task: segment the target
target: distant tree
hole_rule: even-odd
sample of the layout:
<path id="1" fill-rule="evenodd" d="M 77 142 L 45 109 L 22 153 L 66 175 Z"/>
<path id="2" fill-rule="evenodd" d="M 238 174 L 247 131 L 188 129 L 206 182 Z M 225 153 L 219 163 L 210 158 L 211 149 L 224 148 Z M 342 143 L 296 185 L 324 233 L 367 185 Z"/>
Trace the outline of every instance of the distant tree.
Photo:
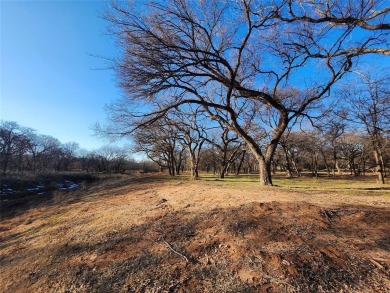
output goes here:
<path id="1" fill-rule="evenodd" d="M 126 170 L 130 161 L 129 154 L 129 150 L 125 147 L 115 147 L 114 150 L 114 157 L 112 160 L 111 164 L 111 168 L 112 172 L 117 173 L 124 173 Z"/>
<path id="2" fill-rule="evenodd" d="M 39 134 L 34 130 L 30 128 L 20 126 L 17 122 L 1 121 L 0 126 L 0 166 L 2 173 L 17 171 L 19 172 L 28 171 L 36 172 L 47 171 L 71 171 L 80 170 L 88 172 L 94 171 L 101 172 L 111 172 L 120 173 L 124 172 L 129 168 L 136 170 L 142 169 L 143 167 L 130 158 L 129 147 L 104 146 L 98 150 L 92 151 L 81 149 L 76 142 L 62 143 L 57 139 L 51 136 Z M 155 170 L 155 165 L 145 161 L 143 164 L 147 170 Z"/>
<path id="3" fill-rule="evenodd" d="M 40 155 L 46 151 L 43 144 L 42 143 L 42 136 L 32 131 L 32 132 L 29 133 L 29 141 L 30 141 L 28 153 L 30 154 L 26 157 L 27 161 L 28 170 L 33 172 L 37 171 L 38 165 L 38 159 Z"/>
<path id="4" fill-rule="evenodd" d="M 322 164 L 326 169 L 329 177 L 330 175 L 330 167 L 328 164 L 327 155 L 327 151 L 328 143 L 324 136 L 324 135 L 319 129 L 308 132 L 306 132 L 304 141 L 305 149 L 310 159 L 310 168 L 313 176 L 318 177 L 320 169 Z"/>
<path id="5" fill-rule="evenodd" d="M 91 162 L 90 158 L 93 153 L 93 152 L 83 148 L 80 148 L 78 151 L 78 162 L 81 170 L 87 172 L 89 172 L 91 167 Z"/>
<path id="6" fill-rule="evenodd" d="M 115 150 L 110 146 L 106 145 L 98 149 L 97 152 L 99 155 L 104 161 L 103 166 L 104 164 L 104 171 L 108 172 L 112 171 L 110 169 L 110 162 L 114 159 L 115 155 Z"/>
<path id="7" fill-rule="evenodd" d="M 20 171 L 22 161 L 24 154 L 28 151 L 30 141 L 27 135 L 31 130 L 31 129 L 25 127 L 21 127 L 18 123 L 9 121 L 0 121 L 0 162 L 1 170 L 4 175 L 10 167 L 10 165 L 14 160 L 16 163 L 14 168 Z"/>
<path id="8" fill-rule="evenodd" d="M 225 127 L 219 120 L 219 127 L 215 128 L 206 140 L 214 147 L 218 154 L 219 172 L 219 177 L 224 178 L 229 168 L 232 164 L 238 157 L 242 155 L 244 144 L 240 137 L 234 132 Z"/>
<path id="9" fill-rule="evenodd" d="M 40 152 L 38 160 L 39 160 L 39 170 L 52 170 L 61 171 L 61 162 L 60 164 L 62 152 L 61 147 L 61 143 L 56 137 L 45 135 L 40 137 L 40 143 L 42 148 L 42 152 Z"/>
<path id="10" fill-rule="evenodd" d="M 338 94 L 343 102 L 344 100 L 343 109 L 341 115 L 342 117 L 355 125 L 364 129 L 370 139 L 376 164 L 376 171 L 378 175 L 378 181 L 383 184 L 385 183 L 386 169 L 384 158 L 384 150 L 386 147 L 386 133 L 390 133 L 390 76 L 385 76 L 377 78 L 367 75 L 359 75 L 353 87 L 348 86 Z"/>
<path id="11" fill-rule="evenodd" d="M 344 133 L 340 138 L 340 145 L 339 143 L 341 157 L 348 162 L 349 169 L 352 175 L 357 176 L 359 175 L 359 166 L 365 154 L 365 149 L 364 140 L 362 137 L 352 133 Z"/>
<path id="12" fill-rule="evenodd" d="M 184 151 L 179 142 L 177 132 L 170 124 L 165 121 L 159 121 L 148 127 L 139 128 L 135 133 L 134 137 L 135 145 L 133 149 L 136 152 L 143 152 L 151 160 L 160 166 L 161 169 L 168 169 L 170 175 L 175 176 L 173 175 L 179 174 L 183 163 L 184 155 Z"/>
<path id="13" fill-rule="evenodd" d="M 159 166 L 155 163 L 153 161 L 147 160 L 143 160 L 138 163 L 139 167 L 137 168 L 143 172 L 143 173 L 158 172 L 159 170 Z"/>
<path id="14" fill-rule="evenodd" d="M 80 147 L 78 143 L 74 142 L 67 142 L 69 143 L 62 144 L 61 147 L 61 159 L 60 157 L 61 163 L 61 170 L 68 171 L 71 167 L 71 166 L 75 161 L 77 153 Z"/>
<path id="15" fill-rule="evenodd" d="M 206 143 L 204 147 L 202 148 L 202 152 L 201 159 L 199 163 L 200 169 L 207 172 L 207 173 L 211 172 L 215 175 L 217 173 L 218 165 L 218 154 L 216 148 Z"/>
<path id="16" fill-rule="evenodd" d="M 34 130 L 30 128 L 24 127 L 20 127 L 20 133 L 16 141 L 16 152 L 13 159 L 14 163 L 13 169 L 19 171 L 17 172 L 21 172 L 26 169 L 26 158 L 28 154 L 28 150 L 30 149 L 31 141 L 30 137 L 30 133 L 34 132 Z"/>
<path id="17" fill-rule="evenodd" d="M 284 155 L 284 168 L 286 172 L 288 177 L 293 177 L 294 174 L 299 177 L 301 176 L 302 166 L 301 166 L 304 160 L 304 158 L 308 158 L 310 154 L 308 151 L 308 146 L 310 143 L 307 139 L 306 135 L 300 131 L 292 131 L 290 128 L 289 131 L 284 134 L 280 142 L 280 146 L 283 151 Z"/>
<path id="18" fill-rule="evenodd" d="M 239 175 L 242 169 L 243 165 L 244 162 L 247 155 L 247 147 L 244 145 L 241 150 L 241 151 L 238 162 L 237 166 L 235 168 L 235 172 L 237 177 Z"/>
<path id="19" fill-rule="evenodd" d="M 330 144 L 330 148 L 332 165 L 332 176 L 335 177 L 336 173 L 336 169 L 338 174 L 342 174 L 342 170 L 340 166 L 340 154 L 339 156 L 340 148 L 339 146 L 340 142 L 340 137 L 345 133 L 346 129 L 346 121 L 333 111 L 328 113 L 327 117 L 325 117 L 321 127 L 324 138 Z"/>
<path id="20" fill-rule="evenodd" d="M 169 125 L 174 129 L 177 136 L 178 140 L 187 151 L 189 155 L 190 167 L 191 175 L 191 179 L 194 180 L 198 179 L 199 175 L 199 165 L 201 152 L 203 145 L 207 139 L 207 127 L 205 123 L 203 114 L 200 108 L 190 109 L 186 114 L 180 111 L 174 111 L 166 120 Z"/>
<path id="21" fill-rule="evenodd" d="M 260 0 L 218 1 L 168 0 L 164 1 L 146 1 L 139 5 L 127 6 L 113 2 L 111 14 L 107 17 L 123 49 L 123 55 L 116 63 L 120 84 L 126 93 L 126 97 L 111 118 L 117 128 L 116 132 L 127 133 L 140 125 L 150 124 L 167 115 L 169 111 L 180 109 L 186 112 L 188 103 L 201 106 L 213 120 L 217 120 L 240 136 L 258 163 L 261 184 L 272 185 L 271 165 L 278 143 L 288 125 L 299 117 L 308 115 L 313 107 L 327 97 L 335 84 L 347 74 L 363 55 L 374 53 L 389 55 L 388 40 L 389 25 L 386 21 L 390 11 L 380 0 L 361 0 L 358 5 L 353 0 L 297 1 L 276 0 L 269 3 Z M 258 141 L 256 133 L 246 126 L 249 121 L 258 125 L 267 135 L 267 140 Z"/>

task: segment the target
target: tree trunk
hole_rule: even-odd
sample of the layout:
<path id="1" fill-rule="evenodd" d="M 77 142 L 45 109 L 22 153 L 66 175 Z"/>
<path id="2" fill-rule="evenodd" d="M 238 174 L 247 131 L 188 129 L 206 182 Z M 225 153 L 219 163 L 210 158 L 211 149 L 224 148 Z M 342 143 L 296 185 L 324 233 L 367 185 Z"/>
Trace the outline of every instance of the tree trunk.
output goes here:
<path id="1" fill-rule="evenodd" d="M 195 154 L 194 154 L 191 149 L 190 154 L 190 159 L 191 167 L 190 165 L 191 171 L 191 180 L 197 180 L 199 176 L 198 169 L 197 158 L 196 160 Z"/>
<path id="2" fill-rule="evenodd" d="M 297 163 L 294 156 L 293 158 L 292 156 L 292 161 L 291 159 L 294 168 L 295 170 L 295 172 L 299 178 L 301 175 L 300 170 Z"/>
<path id="3" fill-rule="evenodd" d="M 176 162 L 174 154 L 174 150 L 172 149 L 170 149 L 169 154 L 169 167 L 171 171 L 170 172 L 172 176 L 175 176 L 176 174 Z"/>
<path id="4" fill-rule="evenodd" d="M 321 151 L 321 154 L 323 158 L 324 162 L 327 172 L 328 177 L 331 177 L 331 168 L 328 163 L 325 152 L 323 151 Z"/>
<path id="5" fill-rule="evenodd" d="M 272 174 L 275 175 L 276 173 L 277 168 L 278 164 L 276 161 L 272 161 Z"/>
<path id="6" fill-rule="evenodd" d="M 232 120 L 234 128 L 236 132 L 244 141 L 255 157 L 258 163 L 259 168 L 260 180 L 260 185 L 272 185 L 272 176 L 271 163 L 275 152 L 281 137 L 285 130 L 288 124 L 289 120 L 288 113 L 282 108 L 278 109 L 280 115 L 278 124 L 273 130 L 272 136 L 270 141 L 265 150 L 264 155 L 259 144 L 240 127 L 234 115 L 232 115 Z"/>
<path id="7" fill-rule="evenodd" d="M 246 153 L 246 150 L 244 150 L 242 154 L 242 156 L 240 160 L 239 164 L 237 168 L 236 175 L 238 176 L 242 167 L 245 157 Z"/>
<path id="8" fill-rule="evenodd" d="M 3 159 L 1 163 L 2 163 L 2 174 L 6 174 L 6 173 L 8 166 L 9 160 L 7 155 L 6 153 L 3 157 Z"/>
<path id="9" fill-rule="evenodd" d="M 282 143 L 281 145 L 283 149 L 285 156 L 286 163 L 285 167 L 287 172 L 287 176 L 288 178 L 292 178 L 293 177 L 292 172 L 290 165 L 290 159 L 289 161 L 288 151 L 286 145 Z"/>
<path id="10" fill-rule="evenodd" d="M 227 163 L 226 155 L 227 157 L 226 149 L 225 149 L 220 165 L 220 169 L 219 176 L 221 179 L 225 178 Z"/>
<path id="11" fill-rule="evenodd" d="M 359 175 L 356 169 L 356 164 L 355 166 L 354 158 L 349 158 L 350 176 L 351 175 L 352 175 L 356 177 Z"/>
<path id="12" fill-rule="evenodd" d="M 336 158 L 335 165 L 335 166 L 337 170 L 339 175 L 341 175 L 343 172 L 341 168 L 338 160 Z"/>
<path id="13" fill-rule="evenodd" d="M 377 167 L 376 166 L 376 170 L 378 177 L 378 182 L 381 184 L 385 184 L 384 173 L 383 166 L 382 161 L 383 163 L 383 158 L 381 152 L 377 151 L 379 150 L 374 150 L 374 154 Z"/>
<path id="14" fill-rule="evenodd" d="M 199 174 L 197 169 L 196 162 L 195 163 L 192 159 L 191 162 L 191 180 L 197 180 L 199 178 Z"/>
<path id="15" fill-rule="evenodd" d="M 265 160 L 263 157 L 259 162 L 259 171 L 260 181 L 261 185 L 272 185 L 272 178 L 271 165 L 271 161 L 269 160 Z"/>
<path id="16" fill-rule="evenodd" d="M 182 151 L 181 151 L 178 156 L 178 158 L 179 159 L 175 160 L 176 164 L 176 174 L 179 175 L 180 175 L 182 166 Z"/>

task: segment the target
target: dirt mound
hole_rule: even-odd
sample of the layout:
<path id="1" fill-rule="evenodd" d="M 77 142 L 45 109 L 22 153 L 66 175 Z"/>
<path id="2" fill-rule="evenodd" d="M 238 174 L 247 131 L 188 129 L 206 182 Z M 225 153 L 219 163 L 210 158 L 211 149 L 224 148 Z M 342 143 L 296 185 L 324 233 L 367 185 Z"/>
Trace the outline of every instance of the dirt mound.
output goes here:
<path id="1" fill-rule="evenodd" d="M 217 209 L 207 213 L 196 215 L 184 212 L 170 212 L 161 217 L 152 218 L 146 223 L 121 232 L 108 234 L 105 241 L 93 247 L 86 248 L 84 253 L 95 255 L 94 260 L 77 261 L 75 266 L 69 269 L 68 273 L 75 272 L 66 286 L 81 291 L 105 292 L 110 291 L 141 292 L 147 289 L 152 292 L 305 292 L 385 292 L 390 289 L 388 263 L 385 259 L 390 255 L 385 230 L 390 222 L 390 215 L 384 216 L 381 212 L 371 209 L 341 209 L 332 213 L 339 215 L 330 219 L 324 215 L 324 209 L 305 203 L 295 204 L 265 203 L 246 205 L 236 209 L 227 210 Z M 382 262 L 375 256 L 382 247 Z M 371 225 L 375 226 L 376 230 L 372 232 Z M 67 256 L 71 259 L 74 253 Z M 383 233 L 378 235 L 380 228 Z"/>
<path id="2" fill-rule="evenodd" d="M 163 197 L 158 195 L 165 186 L 149 183 L 141 187 L 122 187 L 107 194 L 101 194 L 60 209 L 29 211 L 29 216 L 47 220 L 30 224 L 26 218 L 8 219 L 2 226 L 0 250 L 0 265 L 4 270 L 2 274 L 3 292 L 23 292 L 27 289 L 36 292 L 390 292 L 390 208 L 364 205 L 340 205 L 336 207 L 323 206 L 308 202 L 250 202 L 230 207 L 217 207 L 202 211 L 195 209 L 196 201 L 189 197 L 187 207 L 178 209 L 173 200 L 175 192 Z M 181 185 L 175 183 L 170 189 L 179 191 Z M 211 196 L 217 196 L 210 188 L 206 192 Z M 15 231 L 16 227 L 25 230 Z M 12 281 L 18 275 L 18 281 Z"/>

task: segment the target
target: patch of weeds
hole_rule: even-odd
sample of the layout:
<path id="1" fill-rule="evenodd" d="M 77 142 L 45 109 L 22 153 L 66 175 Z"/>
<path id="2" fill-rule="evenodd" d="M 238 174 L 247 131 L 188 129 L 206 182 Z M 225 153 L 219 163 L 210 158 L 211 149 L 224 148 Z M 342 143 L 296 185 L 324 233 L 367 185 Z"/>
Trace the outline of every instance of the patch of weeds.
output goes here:
<path id="1" fill-rule="evenodd" d="M 196 225 L 198 221 L 197 219 L 179 219 L 174 215 L 169 215 L 161 220 L 156 226 L 156 229 L 161 231 L 160 232 L 167 240 L 172 241 L 185 241 L 190 238 L 194 237 L 196 234 Z"/>
<path id="2" fill-rule="evenodd" d="M 122 292 L 123 288 L 127 286 L 126 281 L 133 276 L 147 272 L 153 272 L 154 268 L 158 267 L 161 263 L 161 258 L 158 256 L 151 253 L 147 250 L 144 250 L 141 254 L 122 261 L 114 261 L 102 268 L 98 269 L 89 267 L 85 265 L 81 265 L 74 269 L 70 272 L 73 276 L 67 285 L 67 290 L 71 292 L 118 292 Z M 125 290 L 129 292 L 142 292 L 138 290 L 130 291 L 132 290 Z M 150 278 L 154 277 L 152 273 L 149 277 Z"/>
<path id="3" fill-rule="evenodd" d="M 259 223 L 256 221 L 252 220 L 248 220 L 242 219 L 243 220 L 238 220 L 230 223 L 227 227 L 226 230 L 236 236 L 241 235 L 246 235 L 244 234 L 251 230 L 258 229 L 259 227 Z"/>
<path id="4" fill-rule="evenodd" d="M 349 288 L 357 290 L 363 284 L 365 279 L 375 267 L 369 262 L 365 260 L 361 260 L 357 257 L 350 255 L 345 255 L 343 260 L 347 260 L 345 264 L 341 264 L 337 263 L 325 254 L 323 254 L 308 262 L 307 261 L 296 267 L 299 273 L 297 278 L 293 280 L 298 289 L 302 292 L 313 292 L 322 290 L 326 292 L 340 292 L 345 288 Z"/>
<path id="5" fill-rule="evenodd" d="M 200 280 L 212 279 L 216 279 L 220 272 L 215 266 L 198 266 L 192 271 L 191 276 L 194 278 Z"/>
<path id="6" fill-rule="evenodd" d="M 195 280 L 195 286 L 190 289 L 196 292 L 259 292 L 259 285 L 255 284 L 251 284 L 244 282 L 235 274 L 233 270 L 228 267 L 224 265 L 220 265 L 216 266 L 197 266 L 191 271 L 190 275 L 191 279 Z"/>
<path id="7" fill-rule="evenodd" d="M 390 251 L 390 235 L 388 235 L 376 241 L 377 245 L 382 249 L 389 251 Z"/>
<path id="8" fill-rule="evenodd" d="M 178 225 L 175 225 L 173 226 L 171 231 L 169 231 L 169 237 L 173 238 L 174 239 L 185 239 L 189 238 L 194 237 L 196 233 L 196 229 L 195 224 L 194 222 L 185 222 Z"/>
<path id="9" fill-rule="evenodd" d="M 145 234 L 150 228 L 150 224 L 142 224 L 133 226 L 129 229 L 124 231 L 118 231 L 114 230 L 107 233 L 99 242 L 95 244 L 93 248 L 100 253 L 106 252 L 113 249 L 118 245 L 122 243 L 136 243 L 140 242 L 143 238 Z"/>
<path id="10" fill-rule="evenodd" d="M 59 257 L 70 256 L 89 250 L 91 248 L 87 245 L 79 243 L 71 244 L 66 243 L 65 245 L 58 250 L 57 254 Z"/>

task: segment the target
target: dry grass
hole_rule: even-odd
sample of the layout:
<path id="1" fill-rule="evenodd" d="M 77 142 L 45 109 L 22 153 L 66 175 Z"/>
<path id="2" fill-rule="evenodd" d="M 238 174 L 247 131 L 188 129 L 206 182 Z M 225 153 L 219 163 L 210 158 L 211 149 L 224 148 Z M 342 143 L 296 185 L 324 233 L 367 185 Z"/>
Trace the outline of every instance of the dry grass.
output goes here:
<path id="1" fill-rule="evenodd" d="M 262 188 L 252 177 L 230 177 L 222 181 L 208 176 L 194 182 L 188 182 L 186 177 L 172 179 L 162 176 L 122 176 L 84 186 L 69 192 L 58 192 L 41 204 L 20 210 L 0 222 L 0 244 L 1 292 L 342 292 L 390 292 L 390 201 L 388 185 L 381 189 L 374 183 L 355 181 L 348 178 L 339 179 L 333 186 L 328 179 L 300 178 L 296 180 L 276 178 L 277 187 Z"/>

